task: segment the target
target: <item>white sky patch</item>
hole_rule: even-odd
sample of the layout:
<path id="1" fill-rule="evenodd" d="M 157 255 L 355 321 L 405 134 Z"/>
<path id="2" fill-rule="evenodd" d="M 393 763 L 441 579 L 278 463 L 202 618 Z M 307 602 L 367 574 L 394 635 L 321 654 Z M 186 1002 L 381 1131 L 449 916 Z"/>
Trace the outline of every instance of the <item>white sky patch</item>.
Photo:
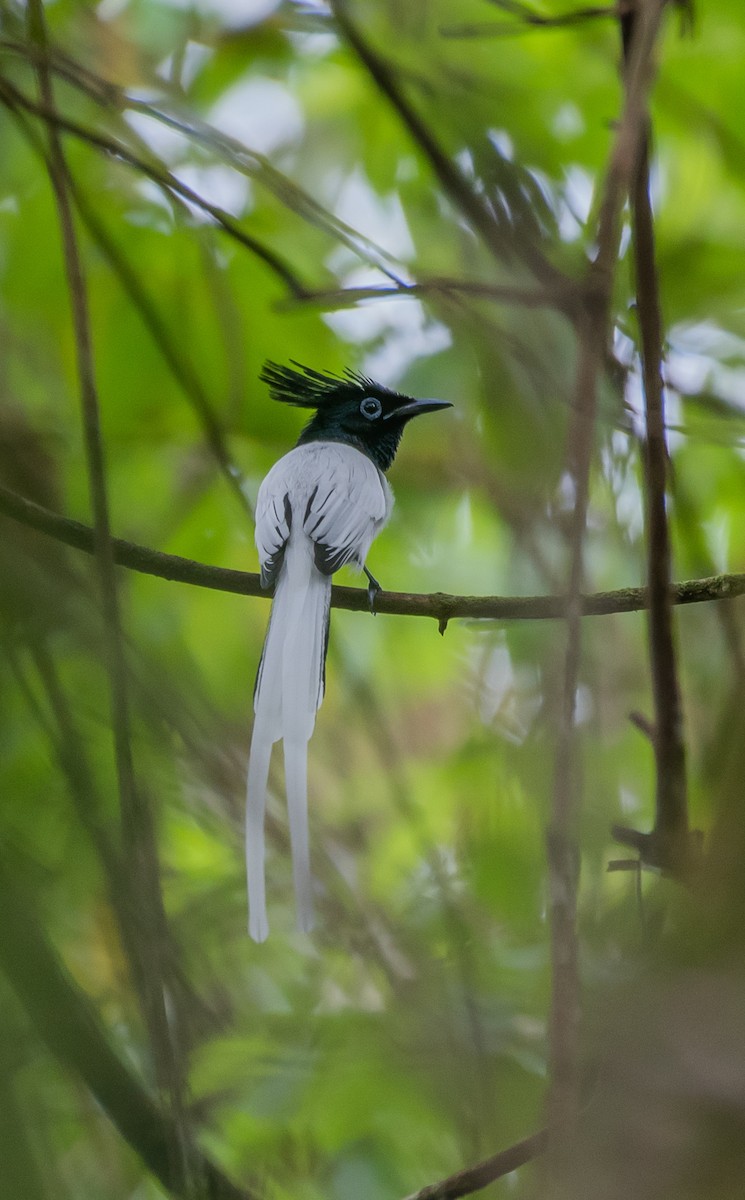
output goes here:
<path id="1" fill-rule="evenodd" d="M 563 472 L 556 489 L 554 505 L 561 511 L 569 511 L 574 508 L 576 493 L 575 483 L 572 475 L 568 472 Z"/>
<path id="2" fill-rule="evenodd" d="M 104 21 L 111 20 L 115 20 L 127 6 L 129 0 L 101 0 L 101 3 L 97 6 L 96 11 L 97 17 Z"/>
<path id="3" fill-rule="evenodd" d="M 429 317 L 421 303 L 409 296 L 400 296 L 363 302 L 353 309 L 325 313 L 323 319 L 341 340 L 351 344 L 362 345 L 372 342 L 380 343 L 366 355 L 363 361 L 363 371 L 384 382 L 398 379 L 418 357 L 429 356 L 447 348 L 452 342 L 450 329 Z M 368 267 L 364 267 L 351 273 L 341 281 L 341 286 L 350 288 L 380 284 L 380 274 Z"/>
<path id="4" fill-rule="evenodd" d="M 124 113 L 125 119 L 134 131 L 148 146 L 154 152 L 167 163 L 171 163 L 189 155 L 192 144 L 191 139 L 181 132 L 142 112 L 129 110 Z"/>
<path id="5" fill-rule="evenodd" d="M 323 58 L 339 48 L 339 40 L 333 32 L 315 31 L 304 32 L 288 31 L 286 36 L 298 53 L 306 57 Z"/>
<path id="6" fill-rule="evenodd" d="M 382 197 L 376 194 L 358 167 L 348 177 L 341 186 L 334 208 L 336 216 L 366 236 L 398 259 L 405 260 L 412 258 L 415 250 L 399 195 L 394 192 Z"/>
<path id="7" fill-rule="evenodd" d="M 468 148 L 463 148 L 456 153 L 455 157 L 456 163 L 464 173 L 470 177 L 474 177 L 474 167 L 473 158 L 471 152 Z"/>
<path id="8" fill-rule="evenodd" d="M 628 788 L 619 787 L 619 805 L 621 812 L 627 815 L 633 814 L 639 811 L 641 807 L 640 801 L 638 796 Z"/>
<path id="9" fill-rule="evenodd" d="M 585 169 L 577 165 L 571 165 L 565 170 L 563 187 L 558 210 L 558 221 L 559 233 L 562 240 L 570 242 L 578 239 L 588 219 L 593 199 L 593 179 Z"/>
<path id="10" fill-rule="evenodd" d="M 474 705 L 483 724 L 494 728 L 507 741 L 517 744 L 524 742 L 542 702 L 533 677 L 523 671 L 516 671 L 503 633 L 484 651 L 475 644 L 469 657 L 469 674 Z"/>
<path id="11" fill-rule="evenodd" d="M 514 154 L 514 144 L 510 135 L 506 130 L 500 129 L 490 129 L 488 132 L 489 139 L 495 148 L 502 157 L 512 162 Z"/>
<path id="12" fill-rule="evenodd" d="M 592 718 L 594 711 L 594 703 L 591 689 L 584 685 L 580 685 L 575 694 L 575 725 L 579 726 L 588 723 Z"/>
<path id="13" fill-rule="evenodd" d="M 153 220 L 152 213 L 133 209 L 127 213 L 127 220 L 134 225 L 141 225 L 155 228 L 161 232 L 170 233 L 174 227 L 173 202 L 155 182 L 149 179 L 139 179 L 136 184 L 136 190 L 146 203 L 155 207 L 162 214 L 162 218 Z"/>
<path id="14" fill-rule="evenodd" d="M 627 372 L 624 399 L 630 414 L 633 432 L 638 438 L 642 438 L 645 430 L 644 409 L 644 397 L 641 377 L 638 370 L 638 365 L 636 364 Z"/>
<path id="15" fill-rule="evenodd" d="M 679 431 L 683 421 L 682 405 L 679 395 L 675 392 L 667 389 L 664 396 L 665 412 L 666 438 L 668 449 L 671 454 L 678 450 L 685 441 L 685 434 Z"/>
<path id="16" fill-rule="evenodd" d="M 632 542 L 636 542 L 642 537 L 644 528 L 644 511 L 642 495 L 637 482 L 633 474 L 629 473 L 618 486 L 614 488 L 614 497 L 617 521 Z"/>
<path id="17" fill-rule="evenodd" d="M 741 410 L 745 410 L 745 341 L 736 335 L 721 329 L 712 322 L 702 322 L 691 325 L 675 327 L 671 332 L 668 356 L 668 377 L 676 390 L 685 395 L 695 395 L 703 391 L 709 391 Z M 731 361 L 723 362 L 724 357 Z"/>
<path id="18" fill-rule="evenodd" d="M 244 213 L 251 200 L 251 187 L 248 179 L 228 166 L 217 164 L 201 167 L 190 164 L 186 164 L 172 171 L 176 178 L 190 188 L 201 198 L 211 204 L 220 207 L 233 216 L 238 217 Z M 185 201 L 198 219 L 211 222 L 212 218 L 200 208 Z"/>
<path id="19" fill-rule="evenodd" d="M 301 138 L 304 128 L 304 121 L 301 107 L 286 87 L 275 80 L 252 78 L 238 83 L 224 93 L 207 118 L 218 130 L 239 141 L 258 153 L 267 154 L 295 143 Z"/>
<path id="20" fill-rule="evenodd" d="M 449 347 L 453 341 L 450 330 L 439 322 L 427 319 L 424 309 L 419 303 L 404 300 L 399 306 L 399 315 L 391 324 L 388 336 L 382 346 L 365 356 L 363 369 L 374 378 L 397 379 L 404 373 L 418 357 L 429 357 Z"/>
<path id="21" fill-rule="evenodd" d="M 172 7 L 199 14 L 206 17 L 217 17 L 223 26 L 230 28 L 244 28 L 257 24 L 277 9 L 281 0 L 161 0 Z M 110 0 L 103 0 L 106 4 Z"/>
<path id="22" fill-rule="evenodd" d="M 179 83 L 187 89 L 195 80 L 201 69 L 214 53 L 213 49 L 203 44 L 189 40 L 183 52 L 179 66 Z M 173 55 L 169 55 L 157 68 L 157 74 L 169 83 L 173 77 L 173 67 L 174 59 Z"/>
<path id="23" fill-rule="evenodd" d="M 579 136 L 585 131 L 585 122 L 581 112 L 573 102 L 567 102 L 558 109 L 554 115 L 552 122 L 552 131 L 557 138 L 566 141 Z"/>

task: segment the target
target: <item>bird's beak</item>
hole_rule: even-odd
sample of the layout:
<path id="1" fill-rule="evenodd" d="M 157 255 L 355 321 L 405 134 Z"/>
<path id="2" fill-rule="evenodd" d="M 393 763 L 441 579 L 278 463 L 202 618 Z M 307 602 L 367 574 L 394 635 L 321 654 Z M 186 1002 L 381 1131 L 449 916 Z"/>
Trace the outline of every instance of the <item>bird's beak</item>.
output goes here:
<path id="1" fill-rule="evenodd" d="M 403 419 L 407 420 L 422 414 L 448 408 L 453 406 L 450 402 L 434 399 L 422 399 L 410 401 L 403 405 L 386 414 L 383 419 L 387 420 L 392 418 Z"/>

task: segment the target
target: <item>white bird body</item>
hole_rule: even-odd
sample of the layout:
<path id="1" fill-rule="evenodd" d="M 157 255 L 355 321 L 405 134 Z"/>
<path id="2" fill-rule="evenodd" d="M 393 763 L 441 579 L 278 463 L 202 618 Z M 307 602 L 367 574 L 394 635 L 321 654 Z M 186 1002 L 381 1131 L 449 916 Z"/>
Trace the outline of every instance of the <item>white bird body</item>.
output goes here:
<path id="1" fill-rule="evenodd" d="M 390 516 L 394 496 L 382 472 L 367 454 L 346 443 L 318 440 L 297 446 L 276 463 L 261 484 L 257 501 L 255 534 L 264 585 L 276 587 L 254 695 L 254 718 L 247 786 L 246 853 L 249 899 L 249 933 L 259 943 L 268 936 L 264 872 L 264 822 L 267 784 L 273 743 L 283 739 L 288 810 L 299 930 L 308 932 L 313 923 L 307 811 L 307 745 L 314 728 L 316 712 L 322 702 L 332 574 L 347 563 L 363 568 L 370 545 Z"/>

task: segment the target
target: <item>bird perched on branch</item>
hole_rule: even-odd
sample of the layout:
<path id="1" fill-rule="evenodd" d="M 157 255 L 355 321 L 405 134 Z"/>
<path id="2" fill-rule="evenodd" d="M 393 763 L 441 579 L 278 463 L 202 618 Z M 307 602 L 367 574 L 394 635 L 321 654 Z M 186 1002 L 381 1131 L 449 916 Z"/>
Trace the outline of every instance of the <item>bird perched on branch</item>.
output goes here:
<path id="1" fill-rule="evenodd" d="M 260 559 L 262 587 L 274 589 L 272 609 L 254 691 L 254 719 L 247 784 L 246 852 L 249 904 L 249 933 L 258 943 L 268 937 L 264 873 L 264 822 L 267 785 L 272 745 L 282 738 L 298 925 L 300 931 L 309 931 L 313 923 L 307 813 L 307 746 L 323 696 L 332 574 L 345 564 L 355 565 L 366 572 L 371 611 L 380 586 L 364 564 L 371 544 L 390 516 L 394 498 L 384 474 L 393 462 L 405 425 L 417 415 L 452 406 L 446 401 L 416 399 L 397 393 L 351 370 L 338 377 L 295 364 L 292 368 L 267 362 L 261 375 L 275 401 L 315 411 L 294 449 L 279 460 L 264 479 L 257 496 L 255 537 Z"/>

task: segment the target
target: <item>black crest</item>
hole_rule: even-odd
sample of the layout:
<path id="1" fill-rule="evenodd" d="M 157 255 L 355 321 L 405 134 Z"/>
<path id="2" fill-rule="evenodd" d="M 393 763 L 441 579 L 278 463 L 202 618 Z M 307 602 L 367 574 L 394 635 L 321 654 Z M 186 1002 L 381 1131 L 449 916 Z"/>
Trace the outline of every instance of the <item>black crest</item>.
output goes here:
<path id="1" fill-rule="evenodd" d="M 293 366 L 280 365 L 269 360 L 264 365 L 260 377 L 269 387 L 270 395 L 273 400 L 302 408 L 321 409 L 327 404 L 336 402 L 348 396 L 373 390 L 377 392 L 388 391 L 360 373 L 347 369 L 340 375 L 320 372 L 292 360 Z"/>

